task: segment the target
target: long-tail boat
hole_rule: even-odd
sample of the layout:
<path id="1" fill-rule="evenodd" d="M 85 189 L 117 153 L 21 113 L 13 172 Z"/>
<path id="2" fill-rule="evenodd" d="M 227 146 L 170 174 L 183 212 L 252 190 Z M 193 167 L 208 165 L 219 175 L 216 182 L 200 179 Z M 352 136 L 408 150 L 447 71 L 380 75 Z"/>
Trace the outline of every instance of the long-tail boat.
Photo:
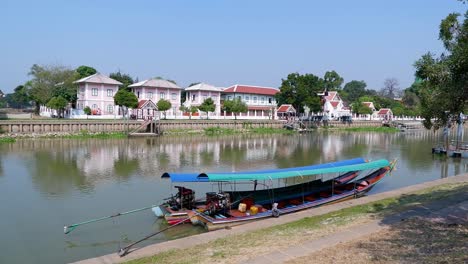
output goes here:
<path id="1" fill-rule="evenodd" d="M 332 186 L 334 184 L 343 184 L 352 180 L 359 175 L 359 171 L 348 171 L 335 178 L 325 181 L 314 179 L 303 183 L 279 188 L 258 190 L 257 188 L 258 180 L 254 179 L 250 180 L 255 184 L 253 190 L 245 191 L 237 191 L 214 193 L 206 193 L 206 200 L 199 201 L 195 200 L 195 191 L 181 186 L 175 186 L 178 190 L 177 194 L 171 197 L 164 203 L 157 207 L 153 208 L 153 212 L 159 217 L 164 217 L 168 223 L 172 225 L 182 221 L 191 222 L 188 218 L 188 213 L 193 209 L 204 210 L 208 204 L 213 204 L 215 201 L 224 200 L 223 195 L 229 196 L 230 205 L 236 205 L 242 201 L 251 205 L 253 200 L 257 201 L 268 200 L 272 193 L 279 197 L 317 190 L 322 190 Z M 332 168 L 349 165 L 363 164 L 367 162 L 364 158 L 359 158 L 328 163 L 299 167 L 269 170 L 264 170 L 229 173 L 216 173 L 220 175 L 237 178 L 237 175 L 251 175 L 255 174 L 264 175 L 269 175 L 273 173 L 288 173 L 288 175 L 301 176 L 305 176 L 303 171 L 319 169 Z M 172 182 L 210 182 L 208 175 L 212 173 L 163 173 L 162 178 L 170 178 Z"/>
<path id="2" fill-rule="evenodd" d="M 306 175 L 352 171 L 369 170 L 374 170 L 362 178 L 351 182 L 338 184 L 334 184 L 330 187 L 313 191 L 298 192 L 290 195 L 281 195 L 272 197 L 270 201 L 253 201 L 252 205 L 240 202 L 236 209 L 236 204 L 229 204 L 229 206 L 222 206 L 225 202 L 220 199 L 208 203 L 205 208 L 199 208 L 191 211 L 188 216 L 194 224 L 202 224 L 210 231 L 234 226 L 254 221 L 271 217 L 277 217 L 281 215 L 340 201 L 348 199 L 360 197 L 369 191 L 393 169 L 394 162 L 390 163 L 386 160 L 379 160 L 362 164 L 357 164 L 331 168 L 311 170 L 302 172 Z M 229 176 L 217 174 L 207 174 L 208 178 L 212 181 L 233 181 L 256 179 L 260 179 L 268 175 L 252 174 L 246 174 L 240 177 L 236 178 Z M 267 176 L 273 178 L 278 178 L 289 177 L 289 173 L 274 173 Z"/>

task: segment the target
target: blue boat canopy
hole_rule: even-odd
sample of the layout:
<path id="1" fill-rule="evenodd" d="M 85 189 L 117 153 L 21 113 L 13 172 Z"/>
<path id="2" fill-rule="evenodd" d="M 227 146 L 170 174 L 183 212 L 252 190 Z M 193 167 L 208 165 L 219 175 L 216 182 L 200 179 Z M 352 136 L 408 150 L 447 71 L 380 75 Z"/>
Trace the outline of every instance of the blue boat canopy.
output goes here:
<path id="1" fill-rule="evenodd" d="M 208 175 L 216 174 L 217 175 L 224 175 L 234 177 L 237 175 L 252 174 L 267 174 L 283 172 L 296 172 L 306 170 L 310 170 L 327 168 L 331 168 L 350 165 L 357 164 L 362 164 L 368 162 L 362 158 L 355 158 L 353 159 L 339 161 L 328 163 L 297 167 L 277 169 L 250 171 L 239 172 L 221 173 L 170 173 L 166 172 L 160 177 L 165 178 L 170 178 L 172 182 L 205 182 L 212 181 Z"/>
<path id="2" fill-rule="evenodd" d="M 280 179 L 303 176 L 308 176 L 321 174 L 336 173 L 348 172 L 353 171 L 358 171 L 382 168 L 390 165 L 389 161 L 384 159 L 380 160 L 358 164 L 340 166 L 336 166 L 324 168 L 290 171 L 286 171 L 266 173 L 255 173 L 233 174 L 219 174 L 213 173 L 207 174 L 208 180 L 217 182 L 224 181 L 244 181 L 265 180 Z"/>

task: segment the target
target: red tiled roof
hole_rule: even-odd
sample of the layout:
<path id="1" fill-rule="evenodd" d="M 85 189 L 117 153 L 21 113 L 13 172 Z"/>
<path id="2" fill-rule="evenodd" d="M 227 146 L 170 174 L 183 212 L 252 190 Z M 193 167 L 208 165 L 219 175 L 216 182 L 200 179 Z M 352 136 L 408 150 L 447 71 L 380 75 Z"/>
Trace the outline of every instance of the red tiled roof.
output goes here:
<path id="1" fill-rule="evenodd" d="M 389 113 L 390 111 L 391 110 L 387 108 L 383 108 L 379 110 L 378 115 L 385 115 Z"/>
<path id="2" fill-rule="evenodd" d="M 277 111 L 279 113 L 294 112 L 295 112 L 295 109 L 291 106 L 293 105 L 288 104 L 284 104 L 280 106 Z"/>
<path id="3" fill-rule="evenodd" d="M 139 109 L 148 101 L 146 100 L 142 100 L 138 102 L 138 109 Z"/>
<path id="4" fill-rule="evenodd" d="M 336 91 L 328 91 L 328 95 L 324 97 L 325 99 L 325 100 L 329 101 L 333 100 L 337 93 Z"/>
<path id="5" fill-rule="evenodd" d="M 274 95 L 278 93 L 280 89 L 269 87 L 251 86 L 247 85 L 234 85 L 227 88 L 222 92 L 227 93 L 242 93 L 253 94 L 270 95 Z"/>
<path id="6" fill-rule="evenodd" d="M 333 107 L 333 108 L 337 108 L 337 107 L 339 103 L 338 101 L 332 101 L 330 102 Z"/>

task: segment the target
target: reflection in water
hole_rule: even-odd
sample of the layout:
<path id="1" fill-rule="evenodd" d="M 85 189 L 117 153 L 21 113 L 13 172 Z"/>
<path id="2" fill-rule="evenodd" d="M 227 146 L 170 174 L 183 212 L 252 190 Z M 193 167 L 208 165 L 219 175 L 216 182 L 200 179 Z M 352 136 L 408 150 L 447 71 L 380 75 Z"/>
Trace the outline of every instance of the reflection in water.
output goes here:
<path id="1" fill-rule="evenodd" d="M 418 131 L 411 133 L 382 134 L 378 133 L 316 133 L 290 136 L 278 135 L 261 136 L 257 135 L 210 137 L 196 136 L 186 136 L 123 140 L 118 139 L 104 140 L 93 139 L 85 140 L 21 140 L 16 143 L 2 146 L 2 153 L 8 152 L 21 153 L 25 160 L 34 184 L 43 192 L 52 195 L 64 194 L 75 188 L 84 192 L 90 192 L 99 182 L 114 181 L 126 182 L 133 177 L 148 177 L 157 178 L 165 171 L 195 172 L 210 171 L 236 171 L 301 166 L 361 156 L 369 159 L 396 158 L 407 161 L 404 165 L 411 169 L 422 171 L 431 171 L 433 166 L 428 166 L 429 141 L 435 136 L 429 131 Z M 464 172 L 464 167 L 453 161 L 454 171 L 449 173 L 447 161 L 441 160 L 435 163 L 441 165 L 440 178 Z"/>
<path id="2" fill-rule="evenodd" d="M 84 227 L 75 231 L 64 240 L 62 229 L 63 225 L 138 208 L 161 201 L 173 191 L 173 187 L 169 181 L 159 178 L 165 171 L 178 172 L 237 171 L 281 168 L 314 164 L 359 157 L 370 159 L 398 159 L 397 170 L 375 187 L 372 192 L 380 192 L 435 179 L 468 172 L 468 159 L 448 159 L 430 154 L 432 144 L 438 136 L 427 130 L 393 134 L 369 133 L 346 133 L 328 132 L 297 135 L 243 135 L 211 137 L 197 136 L 177 136 L 154 138 L 117 139 L 101 140 L 97 139 L 77 140 L 53 139 L 21 140 L 13 144 L 0 144 L 0 199 L 9 203 L 0 203 L 0 210 L 10 217 L 0 218 L 0 229 L 2 233 L 0 247 L 11 254 L 0 254 L 0 263 L 64 263 L 114 252 L 118 244 L 135 240 L 164 227 L 149 211 Z M 149 244 L 202 231 L 187 225 L 155 237 Z M 198 197 L 202 197 L 210 185 L 194 183 L 188 188 L 197 188 Z M 262 184 L 294 184 L 307 179 L 288 179 L 288 181 Z M 56 248 L 64 249 L 53 254 L 47 253 Z M 238 185 L 231 188 L 244 188 Z"/>

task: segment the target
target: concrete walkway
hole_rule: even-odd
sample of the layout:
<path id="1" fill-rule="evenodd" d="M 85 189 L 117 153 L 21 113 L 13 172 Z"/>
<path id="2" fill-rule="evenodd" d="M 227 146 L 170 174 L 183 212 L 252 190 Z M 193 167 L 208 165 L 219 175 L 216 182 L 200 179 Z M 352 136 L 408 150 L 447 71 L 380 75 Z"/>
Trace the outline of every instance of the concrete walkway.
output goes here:
<path id="1" fill-rule="evenodd" d="M 156 244 L 137 249 L 121 259 L 116 253 L 76 262 L 80 264 L 101 264 L 118 263 L 140 258 L 154 255 L 172 249 L 182 249 L 187 248 L 218 239 L 229 235 L 238 234 L 299 220 L 305 217 L 320 215 L 350 207 L 393 197 L 396 197 L 428 188 L 438 186 L 442 184 L 468 182 L 468 174 L 464 174 L 415 185 L 410 186 L 396 190 L 372 195 L 348 201 L 307 210 L 275 218 L 267 219 L 227 229 L 210 232 L 179 239 Z M 468 200 L 468 195 L 461 201 L 454 201 L 451 205 L 457 208 L 446 209 L 441 209 L 447 207 L 447 202 L 434 202 L 430 207 L 422 207 L 399 214 L 389 218 L 385 218 L 385 222 L 379 221 L 374 221 L 364 226 L 359 226 L 349 230 L 335 234 L 330 235 L 323 238 L 309 241 L 299 246 L 295 246 L 283 251 L 275 251 L 250 260 L 250 263 L 280 263 L 301 256 L 310 254 L 318 250 L 335 245 L 341 242 L 349 241 L 382 230 L 397 221 L 401 221 L 401 219 L 416 216 L 426 216 L 430 215 L 439 216 L 446 214 L 448 212 L 455 211 L 463 213 L 467 214 L 468 203 L 462 203 L 460 202 Z"/>

